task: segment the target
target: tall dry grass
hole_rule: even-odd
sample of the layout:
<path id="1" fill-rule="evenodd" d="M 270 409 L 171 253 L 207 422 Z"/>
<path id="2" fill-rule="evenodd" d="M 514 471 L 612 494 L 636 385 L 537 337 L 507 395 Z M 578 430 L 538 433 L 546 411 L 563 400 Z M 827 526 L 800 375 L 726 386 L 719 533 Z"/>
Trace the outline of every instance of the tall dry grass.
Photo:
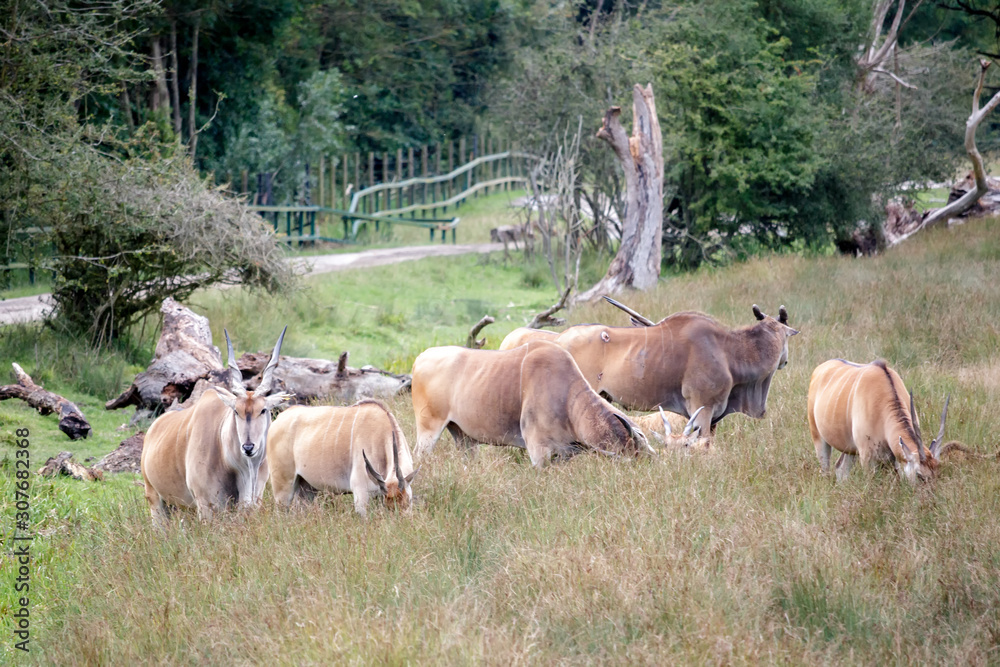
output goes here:
<path id="1" fill-rule="evenodd" d="M 752 302 L 773 314 L 784 303 L 801 334 L 790 341 L 790 364 L 776 375 L 764 419 L 729 416 L 719 425 L 716 451 L 623 462 L 584 456 L 536 472 L 521 452 L 487 447 L 465 460 L 445 436 L 422 466 L 414 483 L 417 505 L 410 515 L 394 514 L 373 502 L 367 522 L 356 517 L 349 498 L 335 497 L 290 512 L 275 510 L 268 494 L 260 511 L 224 516 L 207 527 L 184 515 L 164 539 L 152 531 L 140 488 L 117 486 L 103 495 L 107 513 L 50 536 L 63 561 L 34 619 L 38 663 L 125 664 L 132 661 L 203 664 L 477 663 L 502 664 L 602 663 L 981 664 L 1000 662 L 1000 465 L 994 461 L 951 460 L 937 481 L 912 487 L 887 468 L 868 472 L 858 469 L 841 485 L 820 474 L 806 426 L 805 401 L 810 370 L 827 358 L 888 359 L 912 389 L 925 424 L 934 424 L 945 394 L 953 392 L 948 434 L 982 453 L 995 451 L 999 438 L 1000 222 L 989 220 L 924 234 L 883 257 L 868 260 L 782 256 L 664 281 L 656 291 L 624 299 L 654 319 L 680 309 L 703 309 L 729 325 L 750 324 Z M 572 313 L 573 320 L 624 323 L 624 316 L 599 303 Z M 408 397 L 391 404 L 412 443 L 415 426 Z"/>

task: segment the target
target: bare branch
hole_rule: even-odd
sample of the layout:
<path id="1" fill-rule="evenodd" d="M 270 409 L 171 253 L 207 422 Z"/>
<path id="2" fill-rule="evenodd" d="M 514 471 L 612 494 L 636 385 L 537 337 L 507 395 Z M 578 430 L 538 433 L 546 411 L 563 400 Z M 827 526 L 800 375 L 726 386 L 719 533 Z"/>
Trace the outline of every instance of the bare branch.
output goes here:
<path id="1" fill-rule="evenodd" d="M 572 289 L 569 286 L 563 293 L 558 302 L 544 311 L 535 315 L 527 327 L 533 329 L 540 329 L 546 327 L 554 327 L 566 325 L 566 320 L 561 318 L 554 318 L 552 315 L 565 307 Z"/>
<path id="2" fill-rule="evenodd" d="M 467 348 L 476 349 L 481 349 L 485 344 L 486 340 L 485 338 L 478 340 L 476 338 L 483 328 L 495 322 L 494 317 L 486 315 L 476 324 L 471 329 L 467 339 L 466 346 Z"/>

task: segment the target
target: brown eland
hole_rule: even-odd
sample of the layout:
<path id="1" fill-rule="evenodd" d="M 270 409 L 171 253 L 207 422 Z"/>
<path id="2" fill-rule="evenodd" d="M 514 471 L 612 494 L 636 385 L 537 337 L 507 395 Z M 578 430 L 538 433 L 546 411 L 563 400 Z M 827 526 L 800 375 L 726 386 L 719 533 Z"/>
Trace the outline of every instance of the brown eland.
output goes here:
<path id="1" fill-rule="evenodd" d="M 701 437 L 711 440 L 716 424 L 729 413 L 739 412 L 758 419 L 764 415 L 770 386 L 775 371 L 785 366 L 788 359 L 788 338 L 800 332 L 788 326 L 788 311 L 781 305 L 777 319 L 764 314 L 756 304 L 751 308 L 758 321 L 753 325 L 731 330 L 704 313 L 688 311 L 673 314 L 656 323 L 609 298 L 613 305 L 627 311 L 636 327 L 616 327 L 594 324 L 572 326 L 556 336 L 554 342 L 571 353 L 589 384 L 601 395 L 631 410 L 653 411 L 660 408 L 690 418 L 699 407 L 705 408 L 694 423 Z M 521 328 L 510 333 L 511 344 L 550 333 Z"/>
<path id="2" fill-rule="evenodd" d="M 879 463 L 892 463 L 902 477 L 911 482 L 934 477 L 943 456 L 950 450 L 968 451 L 958 442 L 943 443 L 949 398 L 945 400 L 938 436 L 926 447 L 923 442 L 912 396 L 908 393 L 900 376 L 881 359 L 865 365 L 838 359 L 833 359 L 818 366 L 813 372 L 810 383 L 807 406 L 810 431 L 823 472 L 829 472 L 831 450 L 842 452 L 836 464 L 837 481 L 845 479 L 856 460 L 866 467 Z M 902 401 L 909 396 L 908 406 Z"/>
<path id="3" fill-rule="evenodd" d="M 416 454 L 418 458 L 431 450 L 446 427 L 460 447 L 468 451 L 477 443 L 514 446 L 526 449 L 533 465 L 543 467 L 555 454 L 565 458 L 589 449 L 608 454 L 652 452 L 643 434 L 635 429 L 628 418 L 595 393 L 586 383 L 572 357 L 557 345 L 544 341 L 538 341 L 507 351 L 474 350 L 458 347 L 432 347 L 415 358 L 412 374 L 412 393 L 417 432 Z"/>
<path id="4" fill-rule="evenodd" d="M 370 496 L 384 495 L 386 507 L 405 510 L 410 507 L 412 496 L 411 483 L 416 473 L 406 439 L 395 418 L 383 404 L 370 398 L 347 407 L 318 406 L 314 407 L 300 406 L 289 408 L 276 419 L 271 429 L 268 460 L 274 499 L 278 505 L 289 506 L 295 498 L 311 499 L 317 492 L 352 493 L 356 511 L 364 517 Z"/>
<path id="5" fill-rule="evenodd" d="M 258 387 L 249 393 L 243 386 L 241 372 L 236 366 L 232 343 L 225 331 L 229 358 L 229 390 L 216 386 L 204 393 L 192 407 L 163 414 L 150 427 L 145 437 L 140 465 L 154 526 L 165 528 L 169 506 L 196 508 L 200 520 L 211 520 L 214 511 L 234 504 L 243 508 L 258 504 L 268 478 L 267 441 L 272 409 L 292 396 L 283 392 L 272 393 L 273 374 L 278 361 L 286 326 L 278 339 Z"/>

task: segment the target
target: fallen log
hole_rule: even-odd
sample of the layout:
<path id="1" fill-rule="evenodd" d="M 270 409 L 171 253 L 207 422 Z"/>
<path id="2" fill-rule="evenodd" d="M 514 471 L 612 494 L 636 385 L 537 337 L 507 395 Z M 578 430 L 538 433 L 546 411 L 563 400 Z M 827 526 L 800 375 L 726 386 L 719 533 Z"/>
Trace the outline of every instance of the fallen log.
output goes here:
<path id="1" fill-rule="evenodd" d="M 105 409 L 112 410 L 133 405 L 141 409 L 160 411 L 176 401 L 182 402 L 188 398 L 199 380 L 205 379 L 214 384 L 227 386 L 228 374 L 223 364 L 220 350 L 213 343 L 208 319 L 193 312 L 171 298 L 166 298 L 160 309 L 164 319 L 161 334 L 156 346 L 153 360 L 146 370 L 138 374 L 129 388 L 119 396 L 106 403 Z"/>
<path id="2" fill-rule="evenodd" d="M 49 477 L 61 474 L 68 475 L 81 481 L 99 481 L 103 480 L 103 473 L 99 470 L 87 467 L 72 460 L 73 454 L 67 451 L 63 451 L 55 457 L 50 457 L 46 462 L 44 466 L 38 470 L 38 475 Z"/>
<path id="3" fill-rule="evenodd" d="M 276 388 L 295 394 L 294 403 L 308 403 L 320 400 L 331 400 L 344 404 L 351 404 L 364 398 L 388 398 L 410 388 L 410 375 L 397 374 L 367 366 L 360 368 L 347 367 L 347 352 L 343 352 L 337 361 L 281 356 L 273 376 Z M 243 374 L 244 384 L 248 390 L 254 390 L 260 381 L 260 376 L 270 357 L 270 352 L 246 353 L 239 358 L 237 365 Z"/>
<path id="4" fill-rule="evenodd" d="M 140 432 L 121 442 L 117 448 L 103 457 L 93 466 L 93 470 L 112 473 L 127 472 L 140 472 L 140 464 L 145 432 Z"/>
<path id="5" fill-rule="evenodd" d="M 154 416 L 168 409 L 182 409 L 196 400 L 212 386 L 229 387 L 230 376 L 223 364 L 220 350 L 213 345 L 209 321 L 168 297 L 161 308 L 164 318 L 162 330 L 152 362 L 146 370 L 138 374 L 130 387 L 119 396 L 104 405 L 109 410 L 136 405 L 138 415 Z M 308 403 L 323 398 L 351 404 L 362 398 L 388 398 L 409 387 L 410 376 L 394 374 L 369 367 L 358 369 L 346 367 L 347 352 L 337 361 L 282 356 L 274 375 L 278 387 L 295 395 L 294 403 Z M 259 376 L 272 354 L 270 350 L 256 353 L 245 353 L 238 362 L 247 391 L 259 385 Z"/>
<path id="6" fill-rule="evenodd" d="M 32 379 L 17 363 L 12 363 L 13 369 L 17 380 L 17 384 L 0 387 L 0 400 L 5 400 L 11 398 L 18 398 L 25 401 L 42 415 L 57 413 L 60 417 L 58 427 L 73 440 L 85 438 L 91 433 L 91 426 L 77 406 L 63 397 L 44 389 L 35 383 Z"/>

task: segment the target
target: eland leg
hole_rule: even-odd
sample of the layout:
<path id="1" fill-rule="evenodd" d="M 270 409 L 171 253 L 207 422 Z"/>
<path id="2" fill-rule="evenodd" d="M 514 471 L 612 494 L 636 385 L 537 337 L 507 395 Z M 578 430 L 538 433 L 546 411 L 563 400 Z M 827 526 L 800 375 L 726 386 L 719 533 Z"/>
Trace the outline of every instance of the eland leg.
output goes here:
<path id="1" fill-rule="evenodd" d="M 852 454 L 842 453 L 836 464 L 836 478 L 838 482 L 845 481 L 847 477 L 858 458 L 858 455 Z"/>

